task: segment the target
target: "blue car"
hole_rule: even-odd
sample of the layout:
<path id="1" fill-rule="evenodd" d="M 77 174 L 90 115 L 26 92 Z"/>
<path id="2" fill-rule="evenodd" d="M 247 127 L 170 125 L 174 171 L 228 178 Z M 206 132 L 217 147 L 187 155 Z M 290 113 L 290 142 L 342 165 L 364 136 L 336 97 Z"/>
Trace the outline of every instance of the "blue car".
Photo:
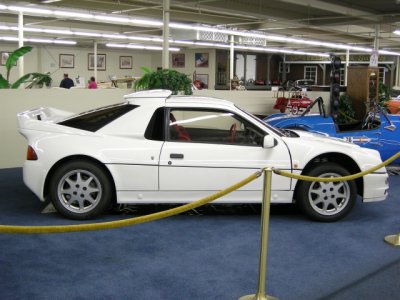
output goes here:
<path id="1" fill-rule="evenodd" d="M 377 105 L 367 113 L 363 120 L 345 124 L 337 124 L 333 118 L 325 113 L 322 97 L 318 97 L 302 114 L 296 115 L 291 115 L 279 113 L 271 115 L 263 119 L 263 121 L 278 128 L 288 129 L 301 130 L 327 135 L 357 144 L 363 147 L 374 149 L 379 151 L 383 161 L 400 151 L 400 115 L 396 115 L 388 114 Z M 315 105 L 318 105 L 319 113 L 308 114 Z M 400 164 L 400 158 L 398 158 L 391 164 Z"/>

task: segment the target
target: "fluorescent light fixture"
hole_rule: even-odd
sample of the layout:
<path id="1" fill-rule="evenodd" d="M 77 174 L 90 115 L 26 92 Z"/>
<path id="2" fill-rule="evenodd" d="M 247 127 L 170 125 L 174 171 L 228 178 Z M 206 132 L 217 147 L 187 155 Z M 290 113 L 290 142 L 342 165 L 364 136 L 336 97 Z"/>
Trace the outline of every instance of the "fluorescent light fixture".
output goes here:
<path id="1" fill-rule="evenodd" d="M 400 30 L 396 30 L 392 33 L 399 35 L 400 35 Z"/>
<path id="2" fill-rule="evenodd" d="M 31 38 L 24 38 L 25 43 L 26 42 L 39 43 L 58 44 L 67 45 L 76 45 L 76 41 L 69 41 L 63 40 L 49 39 Z M 6 36 L 0 36 L 0 40 L 9 41 L 19 41 L 19 39 L 18 37 Z"/>
<path id="3" fill-rule="evenodd" d="M 0 30 L 14 30 L 12 29 L 13 27 L 2 25 L 0 25 Z"/>
<path id="4" fill-rule="evenodd" d="M 2 36 L 1 36 L 0 35 L 0 40 L 9 41 L 17 41 L 20 40 L 16 37 Z"/>
<path id="5" fill-rule="evenodd" d="M 75 31 L 74 30 L 73 35 L 81 36 L 96 37 L 101 37 L 101 34 L 100 33 L 88 32 L 81 32 Z"/>
<path id="6" fill-rule="evenodd" d="M 63 1 L 61 0 L 42 0 L 41 3 L 45 4 L 57 2 Z"/>
<path id="7" fill-rule="evenodd" d="M 75 41 L 59 40 L 53 40 L 52 43 L 56 44 L 71 45 L 75 45 L 78 43 Z"/>
<path id="8" fill-rule="evenodd" d="M 163 26 L 163 22 L 154 20 L 150 20 L 136 19 L 130 19 L 130 23 L 137 25 L 141 25 L 152 26 L 158 27 Z"/>
<path id="9" fill-rule="evenodd" d="M 8 6 L 7 9 L 11 11 L 14 11 L 26 13 L 30 13 L 42 15 L 50 15 L 54 12 L 52 11 L 53 10 L 30 7 L 12 6 Z"/>
<path id="10" fill-rule="evenodd" d="M 115 39 L 128 39 L 128 36 L 119 34 L 103 34 L 100 36 L 104 38 Z"/>
<path id="11" fill-rule="evenodd" d="M 179 29 L 218 33 L 229 35 L 256 38 L 285 43 L 289 43 L 303 45 L 309 45 L 328 48 L 357 51 L 371 53 L 373 49 L 364 47 L 354 46 L 350 44 L 338 44 L 334 43 L 296 38 L 283 36 L 269 35 L 262 32 L 244 31 L 233 29 L 194 24 L 189 24 L 170 22 L 168 27 Z M 158 20 L 150 20 L 134 18 L 127 16 L 118 16 L 106 14 L 94 14 L 84 11 L 76 11 L 43 9 L 29 6 L 8 6 L 0 4 L 0 10 L 7 10 L 15 12 L 20 12 L 27 14 L 53 16 L 66 19 L 80 19 L 84 21 L 101 21 L 119 24 L 132 24 L 142 26 L 158 27 L 163 27 L 163 22 Z M 72 32 L 73 35 L 93 37 L 102 37 L 109 38 L 139 40 L 139 38 L 120 35 L 118 34 L 104 34 L 80 32 Z M 400 52 L 393 52 L 380 49 L 379 53 L 384 54 L 400 56 Z M 177 43 L 190 45 L 190 42 L 180 41 L 174 41 Z M 162 39 L 156 38 L 149 40 L 155 42 L 162 42 Z M 40 3 L 48 3 L 58 1 L 56 0 L 45 0 Z M 224 47 L 220 44 L 212 44 L 209 46 Z M 64 31 L 59 34 L 70 34 L 70 31 Z M 400 29 L 393 32 L 400 35 Z M 208 46 L 205 42 L 203 46 Z M 11 30 L 9 29 L 1 29 L 4 30 Z M 46 33 L 52 33 L 48 31 Z"/>
<path id="12" fill-rule="evenodd" d="M 128 18 L 119 17 L 104 15 L 94 15 L 94 19 L 104 21 L 112 22 L 125 23 L 129 23 L 130 19 Z"/>
<path id="13" fill-rule="evenodd" d="M 379 50 L 379 54 L 387 55 L 400 56 L 400 54 L 397 52 L 390 51 L 386 50 Z"/>
<path id="14" fill-rule="evenodd" d="M 174 43 L 188 45 L 194 45 L 194 42 L 192 41 L 174 40 L 173 41 Z"/>
<path id="15" fill-rule="evenodd" d="M 159 46 L 138 45 L 128 44 L 119 44 L 107 43 L 106 45 L 107 47 L 118 48 L 136 49 L 149 50 L 163 50 L 163 47 Z M 180 51 L 180 48 L 170 47 L 169 46 L 169 51 Z"/>
<path id="16" fill-rule="evenodd" d="M 94 15 L 93 14 L 77 12 L 69 11 L 62 11 L 57 10 L 53 11 L 53 13 L 55 16 L 75 18 L 89 20 L 94 19 Z"/>

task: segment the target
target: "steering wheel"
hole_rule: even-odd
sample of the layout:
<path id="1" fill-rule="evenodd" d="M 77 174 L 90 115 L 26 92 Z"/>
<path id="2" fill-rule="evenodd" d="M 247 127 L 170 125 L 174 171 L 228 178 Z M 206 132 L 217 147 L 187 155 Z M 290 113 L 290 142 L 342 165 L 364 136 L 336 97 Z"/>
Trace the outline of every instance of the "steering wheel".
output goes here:
<path id="1" fill-rule="evenodd" d="M 233 143 L 236 137 L 236 123 L 233 123 L 230 128 L 229 141 L 231 143 Z"/>
<path id="2" fill-rule="evenodd" d="M 374 118 L 374 114 L 370 112 L 368 112 L 366 116 L 364 118 L 362 122 L 361 130 L 362 129 L 371 129 L 372 123 L 373 125 Z"/>
<path id="3" fill-rule="evenodd" d="M 291 110 L 291 114 L 296 115 L 299 113 L 299 108 L 296 104 L 295 106 L 292 106 Z"/>

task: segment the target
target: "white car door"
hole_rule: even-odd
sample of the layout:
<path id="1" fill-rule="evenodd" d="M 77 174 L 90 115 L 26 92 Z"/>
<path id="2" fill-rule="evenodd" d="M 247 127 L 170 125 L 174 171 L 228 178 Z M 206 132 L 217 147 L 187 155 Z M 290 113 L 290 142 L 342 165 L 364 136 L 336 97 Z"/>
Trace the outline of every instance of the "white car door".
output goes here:
<path id="1" fill-rule="evenodd" d="M 274 148 L 262 148 L 262 141 L 266 133 L 240 116 L 232 113 L 219 110 L 209 110 L 199 109 L 185 110 L 173 109 L 170 115 L 171 120 L 166 140 L 161 151 L 159 177 L 160 191 L 173 191 L 177 193 L 182 192 L 186 195 L 190 192 L 205 192 L 210 193 L 221 190 L 243 179 L 262 168 L 270 166 L 290 171 L 291 166 L 290 157 L 287 147 L 282 141 L 278 141 Z M 234 193 L 226 198 L 230 202 L 240 202 L 244 200 L 255 202 L 260 201 L 262 195 L 263 183 L 262 177 L 241 188 L 239 192 Z M 272 182 L 273 190 L 277 192 L 290 193 L 291 180 L 285 177 L 274 175 Z M 281 199 L 280 193 L 274 193 L 273 197 L 280 202 L 286 202 Z"/>

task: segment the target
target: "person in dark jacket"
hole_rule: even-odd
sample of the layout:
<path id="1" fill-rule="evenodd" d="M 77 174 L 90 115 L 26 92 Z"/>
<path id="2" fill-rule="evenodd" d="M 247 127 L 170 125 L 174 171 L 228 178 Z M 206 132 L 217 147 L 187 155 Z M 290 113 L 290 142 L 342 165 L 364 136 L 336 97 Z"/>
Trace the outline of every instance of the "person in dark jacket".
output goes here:
<path id="1" fill-rule="evenodd" d="M 60 88 L 64 88 L 69 89 L 74 86 L 74 84 L 73 80 L 69 78 L 67 73 L 64 74 L 64 80 L 63 78 L 61 82 L 60 83 Z"/>

